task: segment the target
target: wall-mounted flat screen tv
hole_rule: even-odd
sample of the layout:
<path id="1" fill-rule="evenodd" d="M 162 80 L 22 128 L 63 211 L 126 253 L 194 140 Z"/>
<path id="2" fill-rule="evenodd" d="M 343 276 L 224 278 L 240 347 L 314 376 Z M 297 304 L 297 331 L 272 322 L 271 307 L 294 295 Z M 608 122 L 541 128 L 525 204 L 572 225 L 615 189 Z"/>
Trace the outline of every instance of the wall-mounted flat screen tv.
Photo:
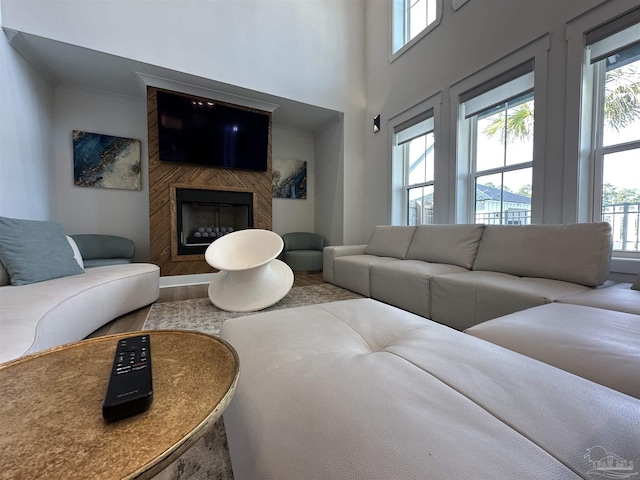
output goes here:
<path id="1" fill-rule="evenodd" d="M 259 171 L 267 171 L 269 119 L 269 114 L 237 108 L 211 100 L 174 94 L 158 90 L 157 97 L 159 155 L 161 161 L 176 162 Z"/>

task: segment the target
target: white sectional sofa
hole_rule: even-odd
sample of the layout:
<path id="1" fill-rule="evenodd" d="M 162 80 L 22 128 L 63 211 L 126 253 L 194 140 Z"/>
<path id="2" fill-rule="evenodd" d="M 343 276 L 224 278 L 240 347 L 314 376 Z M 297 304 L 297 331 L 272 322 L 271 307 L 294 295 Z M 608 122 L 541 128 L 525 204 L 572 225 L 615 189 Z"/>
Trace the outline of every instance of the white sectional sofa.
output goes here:
<path id="1" fill-rule="evenodd" d="M 367 245 L 325 247 L 324 279 L 372 298 L 290 309 L 229 320 L 223 324 L 220 335 L 238 350 L 242 372 L 234 398 L 224 417 L 235 480 L 300 478 L 313 479 L 524 479 L 626 478 L 640 473 L 640 292 L 629 285 L 606 282 L 611 251 L 610 229 L 607 224 L 583 225 L 507 227 L 452 225 L 416 227 L 377 227 Z"/>
<path id="2" fill-rule="evenodd" d="M 81 255 L 75 243 L 70 237 L 66 237 L 78 268 L 78 273 L 22 285 L 12 285 L 6 268 L 0 260 L 0 363 L 48 348 L 83 339 L 98 328 L 120 316 L 154 302 L 159 296 L 159 269 L 156 265 L 144 263 L 127 263 L 85 268 Z"/>
<path id="3" fill-rule="evenodd" d="M 242 371 L 234 398 L 223 415 L 235 480 L 316 479 L 384 480 L 447 479 L 559 479 L 598 478 L 598 473 L 637 473 L 640 456 L 640 403 L 638 399 L 416 315 L 372 299 L 358 299 L 258 314 L 225 321 L 220 335 L 238 350 Z M 597 470 L 607 456 L 634 463 L 631 470 Z"/>
<path id="4" fill-rule="evenodd" d="M 460 330 L 493 318 L 558 300 L 563 297 L 588 292 L 604 283 L 608 274 L 611 254 L 611 229 L 607 223 L 592 224 L 507 226 L 461 225 L 425 225 L 417 227 L 389 226 L 376 226 L 368 245 L 326 247 L 324 251 L 324 280 L 342 287 L 396 306 Z"/>
<path id="5" fill-rule="evenodd" d="M 632 289 L 629 283 L 615 284 L 606 280 L 611 256 L 611 229 L 607 223 L 591 224 L 506 226 L 462 225 L 425 225 L 417 227 L 377 226 L 368 244 L 359 246 L 337 246 L 325 248 L 324 280 L 338 285 L 484 339 L 635 397 L 640 398 L 640 291 Z"/>

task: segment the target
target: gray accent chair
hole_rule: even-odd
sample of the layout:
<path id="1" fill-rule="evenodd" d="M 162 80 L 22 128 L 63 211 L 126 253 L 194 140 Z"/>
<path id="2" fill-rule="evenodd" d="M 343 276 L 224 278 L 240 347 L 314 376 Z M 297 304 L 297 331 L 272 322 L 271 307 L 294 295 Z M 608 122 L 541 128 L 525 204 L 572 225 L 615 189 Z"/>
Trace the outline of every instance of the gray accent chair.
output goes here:
<path id="1" fill-rule="evenodd" d="M 132 240 L 122 237 L 113 235 L 95 234 L 80 234 L 71 236 L 76 243 L 82 257 L 85 268 L 117 264 L 132 263 L 135 252 L 135 246 Z"/>
<path id="2" fill-rule="evenodd" d="M 322 236 L 318 234 L 309 232 L 293 232 L 282 235 L 284 246 L 282 256 L 282 260 L 295 272 L 321 272 L 323 269 L 323 254 L 324 240 Z"/>

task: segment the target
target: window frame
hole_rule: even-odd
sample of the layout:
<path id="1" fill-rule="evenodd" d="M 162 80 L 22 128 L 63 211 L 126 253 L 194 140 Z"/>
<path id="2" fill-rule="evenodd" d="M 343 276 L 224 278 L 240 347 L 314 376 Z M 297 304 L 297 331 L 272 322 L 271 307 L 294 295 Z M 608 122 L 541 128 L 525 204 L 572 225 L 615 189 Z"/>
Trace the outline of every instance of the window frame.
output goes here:
<path id="1" fill-rule="evenodd" d="M 477 170 L 477 154 L 478 114 L 484 113 L 481 111 L 466 120 L 469 131 L 469 140 L 468 144 L 469 152 L 469 172 L 468 189 L 469 187 L 468 197 L 472 205 L 468 207 L 470 216 L 467 223 L 475 224 L 477 216 L 477 181 L 479 177 L 497 174 L 501 174 L 531 168 L 533 173 L 533 160 L 509 165 L 505 165 L 482 170 Z M 533 89 L 523 93 L 523 95 L 534 92 Z M 504 184 L 502 184 L 502 191 L 504 191 Z M 501 212 L 503 212 L 503 207 L 501 204 Z M 505 104 L 509 101 L 505 99 Z M 505 144 L 505 153 L 507 148 Z M 501 203 L 505 203 L 503 199 Z M 535 101 L 534 95 L 532 98 Z"/>
<path id="2" fill-rule="evenodd" d="M 436 15 L 434 21 L 429 24 L 419 33 L 413 39 L 408 39 L 408 27 L 407 25 L 408 21 L 407 4 L 412 0 L 389 0 L 390 17 L 390 35 L 389 62 L 391 63 L 401 56 L 437 27 L 441 21 L 443 9 L 443 0 L 434 0 L 436 7 Z M 395 50 L 396 37 L 402 36 L 402 46 Z M 398 3 L 402 3 L 402 14 L 400 19 L 396 12 Z M 398 32 L 398 27 L 401 23 L 401 32 Z"/>
<path id="3" fill-rule="evenodd" d="M 433 177 L 434 199 L 433 223 L 446 223 L 446 189 L 437 188 L 437 184 L 446 184 L 447 165 L 443 158 L 440 123 L 441 119 L 441 108 L 442 96 L 440 91 L 417 104 L 390 117 L 388 122 L 389 126 L 389 138 L 390 178 L 390 216 L 389 221 L 391 225 L 408 225 L 408 190 L 405 184 L 406 174 L 404 164 L 404 158 L 400 161 L 397 154 L 396 136 L 399 132 L 428 118 L 433 118 L 434 150 L 434 173 Z"/>
<path id="4" fill-rule="evenodd" d="M 415 183 L 409 183 L 410 172 L 408 163 L 409 157 L 410 140 L 400 145 L 394 145 L 394 157 L 398 151 L 402 150 L 403 176 L 403 205 L 402 205 L 404 220 L 403 225 L 411 225 L 409 221 L 410 209 L 410 191 L 417 188 L 432 187 L 435 194 L 435 161 L 433 175 L 431 180 Z M 420 137 L 433 134 L 434 140 L 434 159 L 435 157 L 435 123 L 432 115 L 417 123 L 431 119 L 433 125 L 424 132 Z M 396 131 L 393 137 L 396 137 L 400 132 Z M 433 203 L 435 206 L 435 199 Z"/>
<path id="5" fill-rule="evenodd" d="M 450 86 L 451 131 L 456 133 L 451 136 L 449 149 L 456 160 L 450 164 L 450 176 L 455 179 L 455 187 L 449 191 L 449 203 L 454 206 L 449 213 L 449 223 L 474 223 L 475 196 L 470 177 L 471 168 L 470 133 L 465 120 L 462 95 L 495 79 L 529 61 L 533 61 L 535 66 L 533 70 L 533 87 L 535 108 L 532 173 L 531 223 L 543 223 L 544 188 L 545 170 L 544 154 L 546 142 L 548 53 L 550 46 L 550 34 L 546 34 L 504 57 L 485 68 Z"/>
<path id="6" fill-rule="evenodd" d="M 589 191 L 588 195 L 590 199 L 588 212 L 591 222 L 604 222 L 603 208 L 604 178 L 604 160 L 607 155 L 632 150 L 640 149 L 640 137 L 636 140 L 604 146 L 604 129 L 605 119 L 604 115 L 605 105 L 605 97 L 602 93 L 606 79 L 606 69 L 603 60 L 590 65 L 590 69 L 585 69 L 586 76 L 591 77 L 585 81 L 591 82 L 592 108 L 591 115 L 592 127 L 592 152 L 590 159 L 591 180 L 588 187 Z M 635 252 L 620 250 L 614 250 L 616 257 L 640 259 L 640 252 Z"/>
<path id="7" fill-rule="evenodd" d="M 565 132 L 565 154 L 562 222 L 567 223 L 589 223 L 602 219 L 602 168 L 605 154 L 614 152 L 607 147 L 603 149 L 598 118 L 602 118 L 604 97 L 594 109 L 594 99 L 598 98 L 598 87 L 594 71 L 597 66 L 591 64 L 587 47 L 591 38 L 593 44 L 617 34 L 615 30 L 606 30 L 631 13 L 637 15 L 640 10 L 636 7 L 629 9 L 627 4 L 619 2 L 608 2 L 595 9 L 568 22 L 565 37 L 567 45 L 567 72 Z M 613 251 L 610 271 L 622 274 L 636 273 L 640 256 L 634 252 Z M 574 87 L 580 85 L 580 90 Z"/>

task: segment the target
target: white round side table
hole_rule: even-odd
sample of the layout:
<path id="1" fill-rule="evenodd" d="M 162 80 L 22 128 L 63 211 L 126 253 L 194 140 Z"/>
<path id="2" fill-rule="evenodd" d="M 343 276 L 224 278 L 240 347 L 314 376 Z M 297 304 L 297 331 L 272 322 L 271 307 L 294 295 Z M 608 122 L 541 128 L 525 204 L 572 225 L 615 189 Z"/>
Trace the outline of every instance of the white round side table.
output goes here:
<path id="1" fill-rule="evenodd" d="M 274 232 L 261 229 L 247 229 L 230 233 L 214 241 L 205 251 L 205 261 L 220 272 L 212 276 L 208 291 L 211 302 L 220 309 L 235 312 L 249 312 L 264 309 L 276 303 L 286 295 L 293 285 L 294 275 L 290 267 L 276 258 L 282 250 L 284 245 L 282 238 Z"/>

